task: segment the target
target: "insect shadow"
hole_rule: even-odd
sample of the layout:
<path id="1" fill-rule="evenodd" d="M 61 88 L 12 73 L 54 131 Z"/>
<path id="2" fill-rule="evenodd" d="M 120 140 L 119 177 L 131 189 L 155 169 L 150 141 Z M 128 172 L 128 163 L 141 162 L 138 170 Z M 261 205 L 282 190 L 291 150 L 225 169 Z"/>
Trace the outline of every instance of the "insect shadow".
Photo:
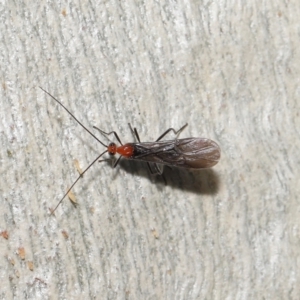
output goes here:
<path id="1" fill-rule="evenodd" d="M 145 167 L 145 163 L 137 161 L 133 162 L 129 160 L 121 160 L 118 166 L 128 173 L 134 175 L 148 178 L 151 182 L 157 184 L 159 189 L 164 189 L 166 185 L 170 186 L 175 189 L 192 192 L 196 194 L 206 194 L 213 195 L 218 193 L 220 182 L 220 178 L 218 174 L 212 169 L 204 169 L 196 170 L 192 171 L 181 168 L 171 167 L 165 166 L 163 172 L 163 176 L 156 175 L 152 175 Z M 115 176 L 117 177 L 119 172 L 117 172 Z"/>

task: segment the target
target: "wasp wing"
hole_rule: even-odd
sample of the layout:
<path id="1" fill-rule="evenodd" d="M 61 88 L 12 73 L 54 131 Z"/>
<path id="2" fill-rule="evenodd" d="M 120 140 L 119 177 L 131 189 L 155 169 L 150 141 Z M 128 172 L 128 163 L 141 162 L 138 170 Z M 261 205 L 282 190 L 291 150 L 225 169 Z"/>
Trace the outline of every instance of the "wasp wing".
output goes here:
<path id="1" fill-rule="evenodd" d="M 184 139 L 180 139 L 169 141 L 162 141 L 150 143 L 142 143 L 132 144 L 134 148 L 134 154 L 131 158 L 134 159 L 173 166 L 194 169 L 209 168 L 215 165 L 220 160 L 220 148 L 214 141 L 204 138 L 186 138 Z"/>

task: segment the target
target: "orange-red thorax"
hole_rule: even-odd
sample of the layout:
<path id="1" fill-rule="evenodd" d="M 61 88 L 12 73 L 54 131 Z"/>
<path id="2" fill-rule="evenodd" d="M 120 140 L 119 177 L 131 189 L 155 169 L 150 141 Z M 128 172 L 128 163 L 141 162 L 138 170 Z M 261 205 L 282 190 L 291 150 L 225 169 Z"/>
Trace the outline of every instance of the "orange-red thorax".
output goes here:
<path id="1" fill-rule="evenodd" d="M 117 147 L 116 152 L 122 156 L 129 158 L 133 156 L 134 150 L 133 146 L 130 144 L 127 144 Z"/>

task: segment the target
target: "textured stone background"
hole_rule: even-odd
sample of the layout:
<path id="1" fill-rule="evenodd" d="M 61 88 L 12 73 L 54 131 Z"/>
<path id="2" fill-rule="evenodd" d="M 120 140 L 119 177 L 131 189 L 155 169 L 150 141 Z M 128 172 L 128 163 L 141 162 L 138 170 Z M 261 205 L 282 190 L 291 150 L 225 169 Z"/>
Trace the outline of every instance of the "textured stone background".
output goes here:
<path id="1" fill-rule="evenodd" d="M 36 2 L 0 1 L 0 143 L 0 208 L 0 259 L 1 299 L 292 299 L 299 299 L 300 283 L 299 265 L 300 239 L 300 165 L 299 112 L 300 90 L 300 8 L 299 1 L 135 1 L 82 1 L 67 2 L 43 1 Z M 133 140 L 127 125 L 128 121 L 138 128 L 142 141 L 152 141 L 169 127 L 178 128 L 187 122 L 189 126 L 180 136 L 203 136 L 217 141 L 222 149 L 222 159 L 215 169 L 191 173 L 180 169 L 166 170 L 167 186 L 159 179 L 151 178 L 144 163 L 124 162 L 114 171 L 108 163 L 96 164 L 73 189 L 78 205 L 76 209 L 67 198 L 52 218 L 48 213 L 78 175 L 74 160 L 84 169 L 104 148 L 79 126 L 48 96 L 37 87 L 42 86 L 58 98 L 89 128 L 95 125 L 107 131 L 116 129 L 124 142 Z"/>

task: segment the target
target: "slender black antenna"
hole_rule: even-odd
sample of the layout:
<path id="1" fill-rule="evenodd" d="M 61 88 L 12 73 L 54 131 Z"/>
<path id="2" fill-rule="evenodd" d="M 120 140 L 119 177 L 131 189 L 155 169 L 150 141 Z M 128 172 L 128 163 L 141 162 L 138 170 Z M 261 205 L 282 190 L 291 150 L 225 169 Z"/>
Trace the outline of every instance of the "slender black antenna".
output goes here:
<path id="1" fill-rule="evenodd" d="M 79 124 L 92 136 L 101 144 L 105 147 L 107 148 L 107 145 L 106 145 L 102 142 L 89 130 L 70 112 L 61 102 L 48 92 L 41 87 L 38 87 L 42 90 L 47 94 L 65 109 L 78 123 Z"/>
<path id="2" fill-rule="evenodd" d="M 47 94 L 61 106 L 66 110 L 73 119 L 83 128 L 92 136 L 101 144 L 105 147 L 107 148 L 109 147 L 102 142 L 88 129 L 66 108 L 61 102 L 48 92 L 41 87 L 38 87 Z M 63 196 L 58 203 L 54 209 L 51 213 L 53 215 L 55 211 L 74 186 L 79 180 L 87 171 L 94 163 L 106 153 L 109 151 L 107 150 L 106 150 L 98 156 L 97 157 L 80 175 L 71 186 Z"/>
<path id="3" fill-rule="evenodd" d="M 109 151 L 107 150 L 106 150 L 98 156 L 82 173 L 80 175 L 71 186 L 60 200 L 54 209 L 51 213 L 53 215 L 55 211 L 62 202 L 64 199 L 68 194 L 74 186 L 79 180 L 93 164 L 103 155 Z"/>

